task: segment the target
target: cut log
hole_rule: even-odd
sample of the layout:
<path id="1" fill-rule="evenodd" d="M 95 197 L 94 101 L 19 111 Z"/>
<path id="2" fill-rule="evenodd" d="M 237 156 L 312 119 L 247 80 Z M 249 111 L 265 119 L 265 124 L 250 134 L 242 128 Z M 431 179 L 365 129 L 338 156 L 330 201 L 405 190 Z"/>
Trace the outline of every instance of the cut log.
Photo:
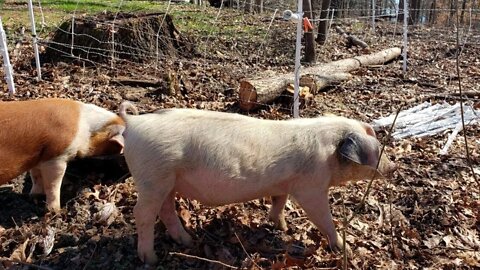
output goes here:
<path id="1" fill-rule="evenodd" d="M 310 67 L 302 69 L 300 74 L 303 79 L 300 80 L 300 85 L 309 87 L 313 94 L 330 85 L 333 83 L 350 79 L 351 75 L 347 73 L 363 66 L 377 65 L 386 63 L 400 56 L 401 52 L 401 48 L 391 48 L 375 53 L 336 61 L 325 64 Z M 282 74 L 273 74 L 269 72 L 259 78 L 251 79 L 245 79 L 240 82 L 239 91 L 239 104 L 241 109 L 246 110 L 251 110 L 263 105 L 271 102 L 284 92 L 288 84 L 294 81 L 294 73 Z M 312 79 L 315 83 L 315 87 L 311 87 Z M 311 77 L 311 79 L 306 79 L 306 77 Z"/>

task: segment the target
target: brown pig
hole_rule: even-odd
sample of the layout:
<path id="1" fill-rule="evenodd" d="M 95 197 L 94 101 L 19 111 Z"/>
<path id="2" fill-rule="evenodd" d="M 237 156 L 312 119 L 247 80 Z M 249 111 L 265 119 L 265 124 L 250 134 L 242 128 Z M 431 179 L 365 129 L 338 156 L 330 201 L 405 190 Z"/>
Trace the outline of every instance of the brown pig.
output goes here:
<path id="1" fill-rule="evenodd" d="M 123 139 L 122 134 L 125 128 L 125 122 L 115 114 L 97 106 L 66 99 L 42 99 L 40 100 L 0 102 L 0 185 L 16 177 L 29 170 L 33 183 L 30 194 L 46 194 L 47 206 L 50 210 L 56 211 L 60 209 L 60 189 L 63 177 L 67 166 L 67 162 L 76 157 L 82 157 L 120 153 L 123 148 Z"/>
<path id="2" fill-rule="evenodd" d="M 384 155 L 380 157 L 380 145 L 371 126 L 355 120 L 335 116 L 279 121 L 257 119 L 236 114 L 188 109 L 165 109 L 152 114 L 132 116 L 126 114 L 126 109 L 134 106 L 125 101 L 120 107 L 120 115 L 126 123 L 124 155 L 138 189 L 138 200 L 134 210 L 138 236 L 138 254 L 141 260 L 152 265 L 158 260 L 154 250 L 154 226 L 157 216 L 163 221 L 171 237 L 178 242 L 188 245 L 192 244 L 192 238 L 185 230 L 176 214 L 175 201 L 176 194 L 199 201 L 204 204 L 214 206 L 246 201 L 268 196 L 273 198 L 269 216 L 280 229 L 287 229 L 283 211 L 288 195 L 292 196 L 306 212 L 309 218 L 328 239 L 329 245 L 333 250 L 340 250 L 344 244 L 336 232 L 329 206 L 328 187 L 352 180 L 371 178 L 376 172 L 377 162 L 379 174 L 388 174 L 394 170 L 394 164 Z"/>

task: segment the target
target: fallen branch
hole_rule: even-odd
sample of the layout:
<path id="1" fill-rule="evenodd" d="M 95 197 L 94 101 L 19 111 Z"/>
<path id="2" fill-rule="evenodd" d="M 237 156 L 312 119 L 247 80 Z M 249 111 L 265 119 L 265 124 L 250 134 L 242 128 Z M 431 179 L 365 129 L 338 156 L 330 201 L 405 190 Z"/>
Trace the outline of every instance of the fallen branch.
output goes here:
<path id="1" fill-rule="evenodd" d="M 368 46 L 368 44 L 354 35 L 348 33 L 343 30 L 340 26 L 336 25 L 335 24 L 335 28 L 336 32 L 342 36 L 347 39 L 347 46 L 353 45 L 358 46 L 362 48 L 367 48 Z"/>
<path id="2" fill-rule="evenodd" d="M 238 269 L 238 267 L 232 266 L 222 262 L 221 261 L 213 260 L 205 258 L 187 254 L 175 252 L 169 252 L 170 255 L 175 255 L 183 257 L 195 259 L 212 263 L 218 264 L 231 269 Z"/>
<path id="3" fill-rule="evenodd" d="M 246 250 L 242 242 L 238 236 L 236 232 L 234 232 L 234 234 L 236 237 L 239 243 L 243 250 L 246 255 L 255 266 L 259 269 L 261 269 L 261 268 L 253 259 Z"/>
<path id="4" fill-rule="evenodd" d="M 16 260 L 4 259 L 6 260 L 2 260 L 2 262 L 6 262 L 10 264 L 19 264 L 30 267 L 31 268 L 43 270 L 52 270 L 54 269 L 49 267 L 37 265 L 29 263 Z M 10 269 L 8 266 L 7 269 Z"/>
<path id="5" fill-rule="evenodd" d="M 120 85 L 125 85 L 143 87 L 155 87 L 163 85 L 161 80 L 155 80 L 135 79 L 133 78 L 120 76 L 113 79 L 111 81 Z"/>

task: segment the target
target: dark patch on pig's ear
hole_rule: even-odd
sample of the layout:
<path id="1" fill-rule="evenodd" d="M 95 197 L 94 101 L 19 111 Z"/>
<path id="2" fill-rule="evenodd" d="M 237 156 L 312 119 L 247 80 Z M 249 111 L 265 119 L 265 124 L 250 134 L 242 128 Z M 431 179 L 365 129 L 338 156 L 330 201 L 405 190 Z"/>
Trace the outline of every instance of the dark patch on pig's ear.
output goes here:
<path id="1" fill-rule="evenodd" d="M 376 166 L 376 161 L 372 160 L 372 154 L 375 155 L 377 151 L 375 151 L 375 147 L 379 147 L 371 144 L 373 143 L 365 136 L 361 134 L 357 133 L 349 133 L 344 139 L 341 144 L 339 148 L 339 152 L 341 156 L 349 160 L 361 165 L 366 165 L 375 168 Z"/>

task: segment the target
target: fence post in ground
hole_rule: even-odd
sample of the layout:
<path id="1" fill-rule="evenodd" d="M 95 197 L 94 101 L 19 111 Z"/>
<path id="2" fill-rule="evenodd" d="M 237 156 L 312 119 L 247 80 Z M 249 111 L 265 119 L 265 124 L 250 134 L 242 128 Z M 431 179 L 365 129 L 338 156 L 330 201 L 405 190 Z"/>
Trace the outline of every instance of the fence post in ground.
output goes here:
<path id="1" fill-rule="evenodd" d="M 403 72 L 405 76 L 407 69 L 407 60 L 408 32 L 408 18 L 409 14 L 408 9 L 408 1 L 405 0 L 404 3 L 403 17 L 404 21 L 403 30 Z"/>
<path id="2" fill-rule="evenodd" d="M 32 38 L 33 45 L 35 57 L 36 66 L 37 72 L 37 76 L 38 80 L 41 80 L 41 73 L 40 62 L 38 46 L 38 40 L 36 32 L 35 21 L 34 17 L 32 0 L 28 0 L 28 4 L 29 14 L 31 24 Z"/>
<path id="3" fill-rule="evenodd" d="M 371 1 L 372 9 L 372 32 L 375 33 L 375 21 L 376 5 L 375 0 L 373 0 Z"/>
<path id="4" fill-rule="evenodd" d="M 301 66 L 300 62 L 301 54 L 301 41 L 302 35 L 303 13 L 303 0 L 298 0 L 298 8 L 297 13 L 299 17 L 297 24 L 296 42 L 295 59 L 295 72 L 294 89 L 294 93 L 293 114 L 294 118 L 299 118 L 299 90 L 300 70 Z"/>
<path id="5" fill-rule="evenodd" d="M 14 85 L 12 68 L 11 66 L 9 57 L 7 44 L 6 39 L 6 34 L 3 28 L 1 17 L 0 18 L 0 52 L 3 57 L 4 63 L 5 77 L 9 91 L 9 94 L 12 95 L 15 93 L 15 85 Z"/>

